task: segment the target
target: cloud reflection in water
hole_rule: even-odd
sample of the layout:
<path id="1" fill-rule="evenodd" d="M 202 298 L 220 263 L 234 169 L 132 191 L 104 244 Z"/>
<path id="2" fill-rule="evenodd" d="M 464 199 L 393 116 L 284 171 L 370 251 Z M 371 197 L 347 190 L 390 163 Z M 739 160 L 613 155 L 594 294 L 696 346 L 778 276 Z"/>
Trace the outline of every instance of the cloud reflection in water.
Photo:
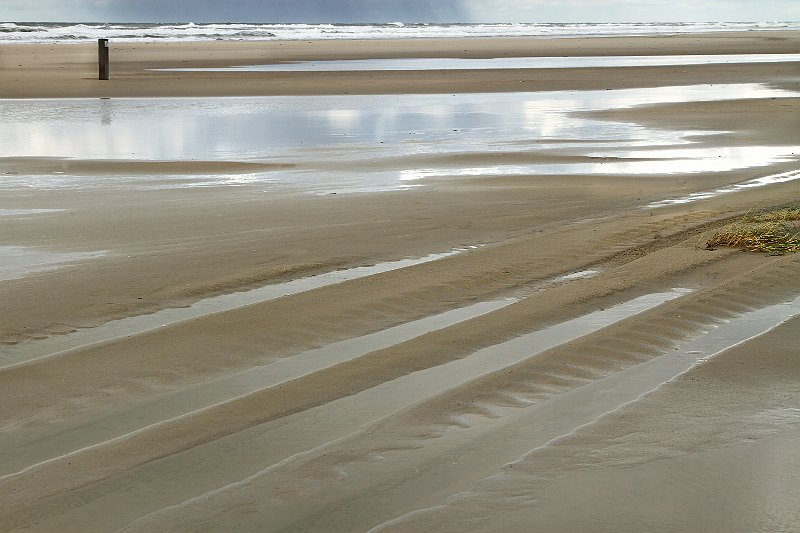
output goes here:
<path id="1" fill-rule="evenodd" d="M 701 148 L 695 141 L 713 132 L 659 130 L 641 125 L 585 118 L 575 112 L 625 108 L 650 104 L 753 98 L 779 98 L 797 96 L 793 93 L 756 84 L 735 84 L 596 91 L 430 95 L 209 98 L 30 100 L 0 100 L 0 157 L 55 157 L 79 159 L 256 161 L 297 164 L 297 170 L 281 170 L 238 176 L 145 177 L 95 176 L 5 176 L 4 186 L 26 182 L 31 186 L 140 186 L 151 180 L 150 186 L 170 187 L 277 183 L 312 191 L 397 190 L 444 176 L 498 175 L 695 173 L 764 166 L 794 157 L 797 146 Z M 453 163 L 453 157 L 488 153 L 509 155 L 509 164 Z M 535 156 L 552 154 L 599 158 L 597 162 L 535 162 Z M 439 158 L 439 164 L 415 163 L 415 157 Z M 526 155 L 524 164 L 510 156 Z"/>

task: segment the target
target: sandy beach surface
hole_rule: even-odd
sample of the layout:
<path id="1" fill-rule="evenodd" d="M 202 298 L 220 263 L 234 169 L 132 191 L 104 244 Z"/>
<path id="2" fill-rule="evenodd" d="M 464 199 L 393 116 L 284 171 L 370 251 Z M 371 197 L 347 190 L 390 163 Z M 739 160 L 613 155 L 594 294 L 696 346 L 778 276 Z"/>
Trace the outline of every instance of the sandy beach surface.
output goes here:
<path id="1" fill-rule="evenodd" d="M 152 69 L 223 67 L 325 59 L 799 54 L 797 32 L 750 32 L 692 36 L 296 42 L 112 43 L 112 80 L 97 81 L 96 44 L 0 45 L 0 127 L 6 130 L 0 161 L 0 531 L 727 531 L 797 531 L 800 518 L 800 258 L 704 247 L 712 232 L 756 207 L 776 207 L 800 201 L 800 61 L 617 67 L 270 72 L 161 71 Z M 213 143 L 163 117 L 203 115 L 216 131 Z M 276 120 L 274 131 L 243 122 L 245 114 Z M 84 123 L 75 118 L 87 110 L 98 113 Z M 308 117 L 334 117 L 317 127 Z"/>

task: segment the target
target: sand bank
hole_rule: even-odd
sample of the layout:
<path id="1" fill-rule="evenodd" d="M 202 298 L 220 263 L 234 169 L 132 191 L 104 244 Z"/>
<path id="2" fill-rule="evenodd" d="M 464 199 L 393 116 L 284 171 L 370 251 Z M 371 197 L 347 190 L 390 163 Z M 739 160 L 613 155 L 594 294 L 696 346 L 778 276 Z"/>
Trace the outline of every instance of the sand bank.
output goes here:
<path id="1" fill-rule="evenodd" d="M 505 154 L 488 148 L 502 140 L 490 135 L 485 149 L 441 155 L 424 148 L 396 159 L 335 160 L 332 149 L 313 148 L 276 168 L 270 161 L 225 160 L 79 159 L 12 154 L 0 159 L 0 245 L 27 251 L 31 269 L 0 283 L 0 448 L 0 529 L 108 531 L 219 530 L 414 531 L 688 530 L 722 524 L 728 532 L 797 528 L 798 349 L 800 259 L 702 248 L 705 234 L 755 206 L 782 205 L 800 198 L 800 179 L 751 188 L 688 203 L 646 209 L 647 204 L 799 168 L 796 158 L 722 172 L 640 175 L 556 174 L 459 176 L 422 180 L 420 187 L 376 193 L 310 194 L 300 185 L 238 181 L 186 186 L 200 175 L 306 171 L 373 172 L 389 169 L 581 162 L 604 139 L 548 139 L 553 149 L 537 156 L 525 150 L 538 139 L 516 140 Z M 120 44 L 118 72 L 109 84 L 95 81 L 92 46 L 42 47 L 0 45 L 0 95 L 10 97 L 477 92 L 750 83 L 796 91 L 800 77 L 797 64 L 706 65 L 565 71 L 385 72 L 315 76 L 304 73 L 153 73 L 149 68 L 174 66 L 178 56 L 196 66 L 262 63 L 276 58 L 477 57 L 511 54 L 797 53 L 797 34 L 756 34 L 691 37 L 377 42 L 289 43 Z M 696 131 L 699 146 L 712 150 L 799 145 L 797 97 L 673 103 L 602 111 L 602 119 L 672 131 Z M 72 333 L 223 294 L 234 295 L 229 307 L 134 332 L 121 328 L 85 346 L 57 342 Z M 252 288 L 435 253 L 447 254 L 436 259 L 235 306 L 235 295 Z M 47 254 L 64 254 L 46 270 L 33 268 Z M 64 186 L 59 177 L 84 180 L 79 187 Z M 16 66 L 38 60 L 39 74 Z"/>

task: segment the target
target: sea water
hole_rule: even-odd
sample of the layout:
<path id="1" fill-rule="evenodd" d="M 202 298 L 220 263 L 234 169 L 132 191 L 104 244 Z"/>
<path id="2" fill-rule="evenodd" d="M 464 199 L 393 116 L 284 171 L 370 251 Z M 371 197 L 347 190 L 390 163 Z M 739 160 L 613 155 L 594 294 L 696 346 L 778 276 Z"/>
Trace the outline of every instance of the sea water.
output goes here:
<path id="1" fill-rule="evenodd" d="M 0 22 L 0 43 L 85 41 L 106 38 L 122 41 L 195 41 L 222 40 L 291 40 L 346 39 L 456 38 L 473 37 L 581 37 L 596 36 L 685 34 L 727 31 L 781 30 L 800 30 L 800 22 L 768 22 L 748 23 L 744 22 L 612 23 L 506 23 L 484 24 L 291 24 L 256 23 L 199 23 L 169 24 L 29 22 L 8 22 Z"/>

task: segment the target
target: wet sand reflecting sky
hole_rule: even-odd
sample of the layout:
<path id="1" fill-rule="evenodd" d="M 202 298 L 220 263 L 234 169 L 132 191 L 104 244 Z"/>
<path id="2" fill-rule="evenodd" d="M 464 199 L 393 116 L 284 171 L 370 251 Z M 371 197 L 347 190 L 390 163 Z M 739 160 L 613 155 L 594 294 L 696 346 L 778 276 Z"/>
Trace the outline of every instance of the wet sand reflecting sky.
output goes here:
<path id="1" fill-rule="evenodd" d="M 280 183 L 317 192 L 328 189 L 370 191 L 403 189 L 437 177 L 557 174 L 654 174 L 712 172 L 764 166 L 795 157 L 797 146 L 724 146 L 713 149 L 698 146 L 697 139 L 716 132 L 658 130 L 638 124 L 588 118 L 578 112 L 627 108 L 649 104 L 755 98 L 779 98 L 797 96 L 792 92 L 755 84 L 732 84 L 595 91 L 430 95 L 203 98 L 23 100 L 0 100 L 0 157 L 68 158 L 81 160 L 246 161 L 293 164 L 298 168 L 234 175 L 183 176 L 164 182 L 165 175 L 153 176 L 163 187 L 175 187 L 254 183 Z M 2 186 L 65 187 L 142 185 L 143 176 L 72 176 L 62 173 L 32 176 L 20 173 L 3 176 Z M 518 157 L 482 164 L 454 162 L 453 156 L 489 153 L 529 157 L 521 164 Z M 551 161 L 553 156 L 580 160 Z"/>
<path id="2" fill-rule="evenodd" d="M 672 55 L 650 56 L 584 56 L 538 57 L 470 58 L 409 58 L 341 60 L 289 62 L 259 65 L 235 66 L 219 68 L 187 68 L 153 69 L 162 71 L 203 72 L 285 72 L 308 71 L 364 71 L 387 70 L 438 70 L 542 68 L 567 68 L 688 65 L 731 64 L 800 61 L 800 54 L 737 54 L 735 55 Z"/>

